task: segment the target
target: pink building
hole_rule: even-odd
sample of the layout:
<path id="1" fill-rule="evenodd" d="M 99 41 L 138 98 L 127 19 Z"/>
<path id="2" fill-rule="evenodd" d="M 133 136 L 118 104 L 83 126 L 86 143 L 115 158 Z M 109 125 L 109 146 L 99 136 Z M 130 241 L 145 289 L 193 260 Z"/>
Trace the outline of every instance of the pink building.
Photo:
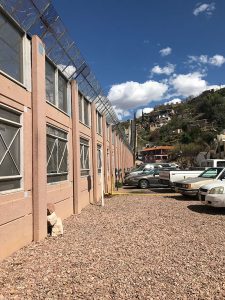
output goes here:
<path id="1" fill-rule="evenodd" d="M 51 50 L 47 44 L 50 38 L 47 27 L 41 26 L 36 30 L 37 24 L 43 21 L 44 16 L 48 9 L 55 13 L 51 5 L 46 6 L 44 0 L 39 2 L 37 6 L 32 5 L 32 1 L 24 0 L 19 2 L 20 10 L 10 6 L 9 1 L 0 1 L 0 165 L 0 260 L 33 241 L 37 241 L 46 237 L 47 233 L 46 208 L 48 202 L 55 203 L 56 213 L 63 219 L 71 215 L 80 213 L 84 207 L 91 203 L 97 203 L 101 198 L 102 190 L 106 193 L 111 192 L 115 168 L 122 169 L 131 167 L 133 163 L 133 158 L 131 150 L 117 124 L 118 120 L 109 102 L 104 100 L 101 94 L 93 96 L 96 91 L 93 87 L 88 91 L 83 85 L 81 78 L 88 83 L 86 76 L 78 67 L 73 69 L 73 77 L 69 72 L 71 68 L 70 61 L 61 63 L 60 58 L 62 50 L 57 43 Z M 53 52 L 58 56 L 58 62 L 52 60 Z M 68 46 L 66 52 L 67 56 L 72 55 Z M 21 17 L 21 12 L 30 12 L 25 16 Z M 38 33 L 41 29 L 47 31 Z"/>

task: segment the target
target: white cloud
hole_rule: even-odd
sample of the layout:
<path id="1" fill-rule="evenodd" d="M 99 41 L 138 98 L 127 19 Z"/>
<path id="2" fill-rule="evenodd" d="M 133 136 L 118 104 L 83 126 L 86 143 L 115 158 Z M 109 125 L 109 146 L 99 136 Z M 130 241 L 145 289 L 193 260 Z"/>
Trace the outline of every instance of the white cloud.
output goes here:
<path id="1" fill-rule="evenodd" d="M 152 68 L 151 73 L 152 74 L 162 74 L 169 75 L 173 73 L 175 69 L 175 65 L 171 64 L 167 64 L 167 66 L 161 68 L 161 67 L 157 65 Z"/>
<path id="2" fill-rule="evenodd" d="M 196 8 L 193 10 L 193 14 L 196 16 L 198 16 L 200 13 L 204 13 L 210 16 L 210 14 L 211 16 L 216 7 L 214 2 L 208 4 L 206 3 L 200 4 L 202 3 L 197 4 Z"/>
<path id="3" fill-rule="evenodd" d="M 154 111 L 154 108 L 146 107 L 147 108 L 139 109 L 136 111 L 136 116 L 138 119 L 141 115 L 142 117 L 142 110 L 144 114 L 145 112 L 146 114 L 151 112 Z"/>
<path id="4" fill-rule="evenodd" d="M 195 62 L 199 64 L 199 65 L 203 64 L 207 64 L 215 66 L 220 67 L 225 63 L 225 57 L 221 55 L 217 54 L 211 57 L 206 56 L 208 55 L 192 56 L 188 56 L 189 60 L 189 63 L 191 63 Z"/>
<path id="5" fill-rule="evenodd" d="M 126 82 L 121 84 L 113 85 L 108 93 L 108 97 L 112 104 L 118 108 L 128 110 L 136 107 L 145 105 L 150 102 L 153 101 L 161 100 L 164 95 L 168 91 L 168 87 L 166 84 L 155 81 L 150 80 L 143 83 L 133 82 L 134 81 Z"/>
<path id="6" fill-rule="evenodd" d="M 145 113 L 149 113 L 153 111 L 155 109 L 153 108 L 147 107 L 143 109 L 144 114 Z"/>
<path id="7" fill-rule="evenodd" d="M 221 55 L 214 55 L 213 57 L 209 58 L 209 63 L 215 66 L 219 66 L 219 67 L 225 63 L 225 57 L 224 57 Z"/>
<path id="8" fill-rule="evenodd" d="M 136 118 L 138 118 L 142 116 L 142 109 L 138 109 L 136 112 Z"/>
<path id="9" fill-rule="evenodd" d="M 171 104 L 178 104 L 182 102 L 182 100 L 178 98 L 176 98 L 174 99 L 164 103 L 164 105 Z"/>
<path id="10" fill-rule="evenodd" d="M 176 77 L 172 78 L 170 82 L 171 86 L 174 90 L 174 93 L 182 97 L 196 96 L 203 92 L 204 91 L 213 89 L 216 90 L 221 88 L 225 86 L 223 85 L 208 85 L 207 81 L 203 79 L 202 79 L 205 75 L 198 72 L 193 72 L 195 73 L 181 74 L 177 75 Z"/>
<path id="11" fill-rule="evenodd" d="M 178 75 L 170 81 L 177 94 L 184 97 L 193 96 L 191 95 L 195 96 L 199 94 L 203 91 L 207 89 L 207 83 L 203 78 L 202 80 L 203 75 L 202 74 L 198 72 L 193 72 L 195 73 L 181 74 Z"/>
<path id="12" fill-rule="evenodd" d="M 158 52 L 163 56 L 167 56 L 171 54 L 172 50 L 172 48 L 168 47 L 162 49 Z"/>
<path id="13" fill-rule="evenodd" d="M 125 117 L 131 116 L 131 114 L 128 110 L 124 110 L 116 107 L 117 106 L 113 106 L 113 108 L 117 115 L 119 120 L 121 120 Z"/>

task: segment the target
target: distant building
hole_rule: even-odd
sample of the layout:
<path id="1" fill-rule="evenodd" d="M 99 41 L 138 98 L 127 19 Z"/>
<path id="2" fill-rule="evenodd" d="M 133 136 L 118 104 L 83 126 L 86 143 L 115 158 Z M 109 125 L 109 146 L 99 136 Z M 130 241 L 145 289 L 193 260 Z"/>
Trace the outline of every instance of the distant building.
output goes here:
<path id="1" fill-rule="evenodd" d="M 152 132 L 157 129 L 168 123 L 171 119 L 172 115 L 174 115 L 174 110 L 172 109 L 165 109 L 163 110 L 154 110 L 154 111 L 150 113 L 149 124 L 149 128 L 150 132 Z"/>
<path id="2" fill-rule="evenodd" d="M 168 160 L 169 152 L 175 147 L 171 146 L 153 146 L 155 147 L 145 148 L 141 151 L 141 153 L 143 158 L 143 162 L 165 162 Z"/>

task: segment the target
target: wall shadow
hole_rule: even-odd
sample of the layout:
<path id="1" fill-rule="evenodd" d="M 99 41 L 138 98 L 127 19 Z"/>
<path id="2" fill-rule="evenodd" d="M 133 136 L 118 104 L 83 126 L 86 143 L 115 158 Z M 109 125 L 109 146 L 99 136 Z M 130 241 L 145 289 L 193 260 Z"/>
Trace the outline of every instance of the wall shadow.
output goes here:
<path id="1" fill-rule="evenodd" d="M 189 196 L 185 196 L 180 194 L 180 195 L 169 197 L 175 199 L 177 201 L 198 201 L 198 198 L 197 197 Z"/>
<path id="2" fill-rule="evenodd" d="M 211 206 L 201 205 L 188 205 L 187 208 L 192 211 L 195 212 L 203 214 L 218 215 L 224 215 L 225 217 L 225 208 L 209 207 Z"/>

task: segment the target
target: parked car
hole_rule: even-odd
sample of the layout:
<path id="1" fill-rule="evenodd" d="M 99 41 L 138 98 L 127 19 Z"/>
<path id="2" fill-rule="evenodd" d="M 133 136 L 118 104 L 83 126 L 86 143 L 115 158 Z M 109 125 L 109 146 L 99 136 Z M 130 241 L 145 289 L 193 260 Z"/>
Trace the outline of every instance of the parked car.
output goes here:
<path id="1" fill-rule="evenodd" d="M 123 178 L 128 178 L 126 177 L 130 176 L 128 177 L 140 174 L 144 171 L 146 171 L 156 168 L 161 168 L 163 167 L 158 164 L 154 163 L 144 163 L 146 164 L 142 164 L 139 168 L 133 170 L 129 173 L 125 174 L 125 177 Z"/>
<path id="2" fill-rule="evenodd" d="M 159 175 L 159 180 L 162 184 L 166 185 L 172 189 L 174 189 L 174 186 L 175 182 L 189 178 L 194 178 L 199 176 L 203 171 L 204 170 L 179 170 L 177 169 L 173 170 L 169 169 L 171 170 L 160 170 Z"/>
<path id="3" fill-rule="evenodd" d="M 203 161 L 200 164 L 201 167 L 225 167 L 225 159 L 207 159 Z"/>
<path id="4" fill-rule="evenodd" d="M 151 186 L 149 185 L 154 185 L 159 184 L 159 170 L 157 169 L 148 169 L 150 170 L 145 170 L 140 173 L 135 175 L 127 176 L 124 180 L 124 185 L 135 186 L 144 189 L 145 189 Z"/>
<path id="5" fill-rule="evenodd" d="M 199 199 L 201 202 L 203 204 L 216 207 L 225 207 L 225 180 L 216 180 L 215 182 L 201 186 L 199 190 Z"/>
<path id="6" fill-rule="evenodd" d="M 190 178 L 175 182 L 174 184 L 175 186 L 175 191 L 180 193 L 184 195 L 189 195 L 196 196 L 198 193 L 199 189 L 202 185 L 211 183 L 216 180 L 225 178 L 225 168 L 219 167 L 215 168 L 208 168 L 197 177 L 195 178 Z"/>

